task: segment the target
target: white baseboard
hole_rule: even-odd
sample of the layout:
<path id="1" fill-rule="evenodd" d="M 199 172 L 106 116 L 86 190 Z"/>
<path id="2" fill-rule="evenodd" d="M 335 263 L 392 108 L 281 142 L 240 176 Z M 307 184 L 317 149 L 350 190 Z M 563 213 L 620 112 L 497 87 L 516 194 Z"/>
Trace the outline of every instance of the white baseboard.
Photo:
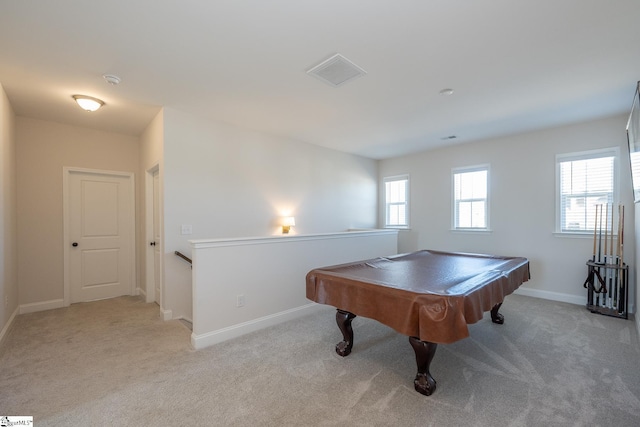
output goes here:
<path id="1" fill-rule="evenodd" d="M 584 296 L 579 296 L 568 294 L 554 292 L 535 289 L 528 288 L 524 287 L 520 287 L 513 293 L 515 294 L 556 301 L 574 304 L 579 305 L 586 305 L 587 301 L 586 292 Z"/>
<path id="2" fill-rule="evenodd" d="M 144 297 L 144 298 L 146 302 L 146 297 L 147 295 L 145 290 L 139 287 L 137 287 L 136 290 L 136 295 L 140 295 Z"/>
<path id="3" fill-rule="evenodd" d="M 10 317 L 5 325 L 0 332 L 0 346 L 11 327 L 15 319 L 19 312 L 19 307 L 16 307 L 16 308 Z"/>
<path id="4" fill-rule="evenodd" d="M 193 320 L 189 317 L 185 316 L 181 316 L 176 319 L 178 320 L 183 320 L 188 322 L 192 324 L 193 324 Z"/>
<path id="5" fill-rule="evenodd" d="M 584 296 L 578 296 L 574 295 L 541 290 L 533 289 L 524 287 L 520 287 L 513 293 L 516 294 L 555 301 L 556 301 L 586 306 L 587 301 L 586 290 Z M 633 303 L 630 303 L 628 307 L 628 313 L 635 313 Z"/>
<path id="6" fill-rule="evenodd" d="M 198 350 L 216 344 L 253 332 L 272 326 L 310 314 L 324 307 L 320 304 L 312 303 L 298 307 L 235 325 L 217 330 L 198 335 L 192 332 L 191 339 L 191 343 L 194 349 Z"/>
<path id="7" fill-rule="evenodd" d="M 55 300 L 45 301 L 34 303 L 24 304 L 19 306 L 19 314 L 23 314 L 54 309 L 60 308 L 64 307 L 64 299 L 57 299 Z"/>

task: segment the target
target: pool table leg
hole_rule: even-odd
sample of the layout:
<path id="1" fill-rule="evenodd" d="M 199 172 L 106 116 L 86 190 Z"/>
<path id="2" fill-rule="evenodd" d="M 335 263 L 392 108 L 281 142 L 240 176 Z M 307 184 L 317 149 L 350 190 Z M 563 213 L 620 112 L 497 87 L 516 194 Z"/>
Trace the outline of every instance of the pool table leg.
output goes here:
<path id="1" fill-rule="evenodd" d="M 438 344 L 426 341 L 422 341 L 416 337 L 409 337 L 409 341 L 415 352 L 417 367 L 417 373 L 414 382 L 415 390 L 424 395 L 430 396 L 436 389 L 436 382 L 429 372 L 430 365 L 437 349 L 437 345 Z"/>
<path id="2" fill-rule="evenodd" d="M 336 351 L 340 356 L 344 357 L 350 354 L 353 346 L 353 330 L 351 324 L 352 320 L 357 316 L 352 313 L 343 310 L 337 309 L 336 316 L 337 325 L 342 333 L 343 337 L 343 341 L 342 341 L 336 345 Z"/>
<path id="3" fill-rule="evenodd" d="M 504 317 L 501 313 L 497 313 L 503 303 L 498 303 L 492 308 L 491 313 L 491 318 L 493 323 L 499 324 L 503 324 L 504 322 Z"/>

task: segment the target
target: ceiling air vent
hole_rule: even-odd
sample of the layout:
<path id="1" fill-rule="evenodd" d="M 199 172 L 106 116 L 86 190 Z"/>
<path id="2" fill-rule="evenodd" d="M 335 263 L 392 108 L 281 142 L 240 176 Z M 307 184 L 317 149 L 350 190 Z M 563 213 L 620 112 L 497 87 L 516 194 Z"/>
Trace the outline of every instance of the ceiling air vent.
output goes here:
<path id="1" fill-rule="evenodd" d="M 334 87 L 338 87 L 349 81 L 366 74 L 366 71 L 356 65 L 338 53 L 308 70 L 307 74 L 315 77 Z"/>

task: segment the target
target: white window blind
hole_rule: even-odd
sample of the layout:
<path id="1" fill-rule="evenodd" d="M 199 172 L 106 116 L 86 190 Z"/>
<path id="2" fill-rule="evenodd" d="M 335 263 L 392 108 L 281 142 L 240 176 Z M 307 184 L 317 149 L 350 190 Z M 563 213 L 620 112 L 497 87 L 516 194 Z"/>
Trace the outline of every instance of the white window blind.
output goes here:
<path id="1" fill-rule="evenodd" d="M 633 183 L 634 200 L 640 200 L 640 180 L 637 178 L 640 177 L 640 151 L 630 152 L 630 159 L 632 175 L 636 179 L 633 179 Z"/>
<path id="2" fill-rule="evenodd" d="M 479 166 L 471 168 L 461 168 L 453 170 L 453 229 L 488 229 L 488 166 Z"/>
<path id="3" fill-rule="evenodd" d="M 384 178 L 385 198 L 385 227 L 397 227 L 406 228 L 409 224 L 409 190 L 409 179 L 407 175 Z"/>
<path id="4" fill-rule="evenodd" d="M 559 198 L 558 203 L 558 221 L 557 228 L 559 232 L 586 232 L 593 231 L 595 227 L 595 213 L 597 205 L 611 203 L 616 203 L 617 189 L 617 167 L 618 149 L 610 149 L 561 155 L 557 155 L 557 181 Z M 608 218 L 608 225 L 612 219 Z"/>

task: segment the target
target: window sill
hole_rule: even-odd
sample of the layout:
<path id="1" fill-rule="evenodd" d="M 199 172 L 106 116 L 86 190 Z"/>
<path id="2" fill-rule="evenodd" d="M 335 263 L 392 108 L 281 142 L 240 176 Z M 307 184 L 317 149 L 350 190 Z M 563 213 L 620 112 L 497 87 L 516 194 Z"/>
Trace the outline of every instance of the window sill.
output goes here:
<path id="1" fill-rule="evenodd" d="M 489 234 L 493 232 L 491 229 L 470 229 L 472 228 L 464 229 L 460 228 L 458 229 L 450 229 L 450 231 L 454 233 L 467 234 Z"/>
<path id="2" fill-rule="evenodd" d="M 555 237 L 566 238 L 574 238 L 589 239 L 593 239 L 594 237 L 594 233 L 592 232 L 561 232 L 555 231 L 552 233 Z M 613 237 L 616 241 L 618 237 L 619 236 L 615 235 Z M 611 238 L 611 234 L 607 237 Z"/>

